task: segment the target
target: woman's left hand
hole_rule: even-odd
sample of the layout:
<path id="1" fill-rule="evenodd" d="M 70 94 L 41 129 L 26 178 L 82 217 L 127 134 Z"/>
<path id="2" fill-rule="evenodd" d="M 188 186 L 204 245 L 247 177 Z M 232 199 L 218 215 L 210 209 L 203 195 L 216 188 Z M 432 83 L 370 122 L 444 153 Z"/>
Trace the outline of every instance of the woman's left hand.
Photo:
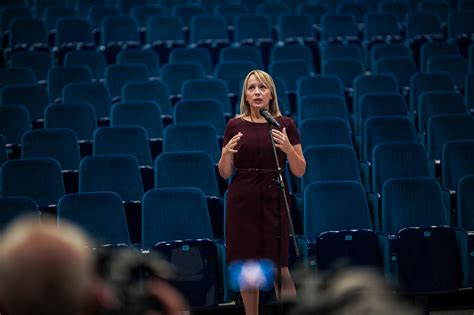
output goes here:
<path id="1" fill-rule="evenodd" d="M 289 140 L 286 132 L 286 128 L 283 128 L 282 132 L 276 129 L 272 129 L 272 135 L 275 142 L 275 146 L 280 149 L 286 154 L 288 154 L 293 148 L 293 147 Z"/>

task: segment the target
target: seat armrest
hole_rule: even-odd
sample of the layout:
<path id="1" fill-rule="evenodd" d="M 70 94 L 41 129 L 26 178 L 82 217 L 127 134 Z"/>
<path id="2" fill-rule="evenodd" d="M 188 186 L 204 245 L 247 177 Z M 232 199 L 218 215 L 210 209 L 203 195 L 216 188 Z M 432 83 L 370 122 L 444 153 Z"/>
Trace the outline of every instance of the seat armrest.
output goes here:
<path id="1" fill-rule="evenodd" d="M 384 278 L 391 286 L 396 287 L 398 286 L 397 280 L 398 278 L 398 273 L 397 262 L 398 258 L 397 251 L 397 238 L 395 235 L 391 235 L 380 232 L 377 232 L 376 234 L 378 238 L 379 246 L 381 253 L 384 271 Z"/>

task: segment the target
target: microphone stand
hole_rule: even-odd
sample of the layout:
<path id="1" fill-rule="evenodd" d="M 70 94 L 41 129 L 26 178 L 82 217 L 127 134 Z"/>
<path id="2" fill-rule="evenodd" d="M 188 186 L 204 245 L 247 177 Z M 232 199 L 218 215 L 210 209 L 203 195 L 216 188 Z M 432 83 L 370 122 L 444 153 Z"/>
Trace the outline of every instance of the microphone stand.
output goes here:
<path id="1" fill-rule="evenodd" d="M 283 198 L 289 222 L 290 227 L 290 231 L 294 244 L 295 253 L 296 257 L 300 257 L 300 253 L 298 248 L 289 206 L 287 196 L 286 197 L 285 184 L 283 178 L 283 171 L 281 167 L 279 162 L 275 144 L 272 134 L 272 123 L 268 120 L 268 130 L 271 142 L 275 160 L 277 171 L 277 176 L 276 181 L 279 187 L 279 196 L 277 226 L 278 254 L 279 256 L 277 264 L 277 297 L 279 305 L 279 313 L 282 314 L 281 290 L 282 282 L 281 266 L 282 264 L 281 259 L 282 255 L 281 248 L 281 212 L 280 202 L 282 198 Z"/>

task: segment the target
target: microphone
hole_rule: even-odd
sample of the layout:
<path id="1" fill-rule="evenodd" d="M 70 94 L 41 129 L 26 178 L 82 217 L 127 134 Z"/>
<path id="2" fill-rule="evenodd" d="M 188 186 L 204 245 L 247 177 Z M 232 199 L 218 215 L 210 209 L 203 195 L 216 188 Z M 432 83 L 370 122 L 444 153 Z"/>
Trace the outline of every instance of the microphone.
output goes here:
<path id="1" fill-rule="evenodd" d="M 260 108 L 259 112 L 269 123 L 277 128 L 279 128 L 281 127 L 277 120 L 264 108 Z"/>

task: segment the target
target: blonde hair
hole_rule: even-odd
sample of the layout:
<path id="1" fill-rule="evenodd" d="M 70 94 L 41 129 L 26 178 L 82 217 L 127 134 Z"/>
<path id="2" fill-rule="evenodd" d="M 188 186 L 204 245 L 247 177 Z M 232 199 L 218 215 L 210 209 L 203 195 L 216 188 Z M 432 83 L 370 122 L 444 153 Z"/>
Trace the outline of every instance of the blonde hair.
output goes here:
<path id="1" fill-rule="evenodd" d="M 240 114 L 236 116 L 239 117 L 250 116 L 250 105 L 246 98 L 246 92 L 248 84 L 249 79 L 251 75 L 255 75 L 256 79 L 270 89 L 272 97 L 269 103 L 269 108 L 268 110 L 271 115 L 275 117 L 278 117 L 282 115 L 280 111 L 278 101 L 275 84 L 271 76 L 267 73 L 261 70 L 256 69 L 249 72 L 245 78 L 242 88 L 240 104 Z"/>

